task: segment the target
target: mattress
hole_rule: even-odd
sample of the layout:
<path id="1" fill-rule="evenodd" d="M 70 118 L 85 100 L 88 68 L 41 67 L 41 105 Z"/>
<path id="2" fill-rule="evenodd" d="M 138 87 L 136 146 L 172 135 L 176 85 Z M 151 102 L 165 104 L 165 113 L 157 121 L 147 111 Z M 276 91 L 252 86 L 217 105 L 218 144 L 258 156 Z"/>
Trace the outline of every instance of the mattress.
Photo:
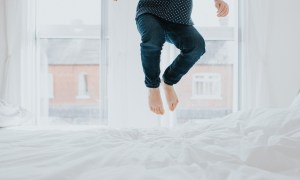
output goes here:
<path id="1" fill-rule="evenodd" d="M 166 128 L 146 129 L 117 129 L 100 127 L 88 128 L 74 128 L 64 129 L 32 127 L 4 128 L 0 129 L 0 180 L 7 180 L 118 180 L 300 180 L 300 109 L 269 109 L 267 110 L 254 110 L 235 113 L 224 118 L 200 120 L 170 129 Z"/>

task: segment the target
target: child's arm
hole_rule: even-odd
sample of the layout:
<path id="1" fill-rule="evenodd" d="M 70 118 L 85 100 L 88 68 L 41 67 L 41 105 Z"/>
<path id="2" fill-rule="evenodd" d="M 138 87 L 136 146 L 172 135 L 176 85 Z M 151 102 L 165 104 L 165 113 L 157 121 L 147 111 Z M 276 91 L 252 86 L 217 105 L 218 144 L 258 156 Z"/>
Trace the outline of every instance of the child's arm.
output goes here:
<path id="1" fill-rule="evenodd" d="M 215 0 L 215 5 L 218 10 L 217 12 L 217 16 L 220 17 L 224 17 L 228 15 L 229 11 L 229 7 L 227 3 L 222 0 Z"/>

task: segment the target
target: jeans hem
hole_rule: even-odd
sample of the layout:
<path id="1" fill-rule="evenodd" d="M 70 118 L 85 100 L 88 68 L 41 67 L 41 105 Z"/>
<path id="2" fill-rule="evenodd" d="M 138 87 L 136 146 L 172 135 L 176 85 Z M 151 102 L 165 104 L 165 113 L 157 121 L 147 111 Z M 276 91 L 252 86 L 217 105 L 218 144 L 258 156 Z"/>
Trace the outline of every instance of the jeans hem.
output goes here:
<path id="1" fill-rule="evenodd" d="M 153 85 L 151 84 L 152 85 L 146 84 L 145 84 L 147 88 L 159 88 L 160 84 Z"/>
<path id="2" fill-rule="evenodd" d="M 171 86 L 172 86 L 176 83 L 173 83 L 165 78 L 164 76 L 163 78 L 163 82 L 168 85 Z"/>

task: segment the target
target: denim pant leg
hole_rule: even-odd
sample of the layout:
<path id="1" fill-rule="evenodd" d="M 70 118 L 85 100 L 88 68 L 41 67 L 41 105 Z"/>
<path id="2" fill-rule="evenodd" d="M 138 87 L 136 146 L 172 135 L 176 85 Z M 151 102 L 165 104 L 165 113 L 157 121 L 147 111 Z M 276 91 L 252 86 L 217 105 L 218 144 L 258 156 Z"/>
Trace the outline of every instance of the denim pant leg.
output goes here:
<path id="1" fill-rule="evenodd" d="M 143 69 L 145 76 L 145 85 L 150 88 L 155 88 L 159 87 L 161 81 L 160 80 L 160 60 L 161 52 L 163 45 L 165 42 L 165 32 L 163 28 L 160 23 L 160 19 L 150 14 L 144 14 L 139 17 L 136 21 L 138 30 L 139 30 L 141 37 L 141 41 L 142 41 L 140 45 L 141 49 L 141 56 Z"/>
<path id="2" fill-rule="evenodd" d="M 176 24 L 172 23 L 165 24 L 167 40 L 181 50 L 181 52 L 176 58 L 173 62 L 165 71 L 163 75 L 163 79 L 165 83 L 169 85 L 173 85 L 179 82 L 180 80 L 200 58 L 205 52 L 205 41 L 201 35 L 193 26 Z"/>

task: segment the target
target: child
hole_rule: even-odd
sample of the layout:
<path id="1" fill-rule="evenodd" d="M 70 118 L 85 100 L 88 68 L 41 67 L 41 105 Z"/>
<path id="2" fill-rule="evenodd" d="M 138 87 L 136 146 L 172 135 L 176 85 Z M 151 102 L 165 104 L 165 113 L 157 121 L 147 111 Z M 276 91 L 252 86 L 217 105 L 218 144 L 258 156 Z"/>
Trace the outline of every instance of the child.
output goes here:
<path id="1" fill-rule="evenodd" d="M 143 69 L 145 76 L 145 84 L 149 89 L 149 108 L 155 113 L 159 115 L 164 115 L 164 110 L 159 88 L 161 82 L 160 77 L 160 61 L 161 51 L 164 43 L 167 41 L 175 45 L 181 52 L 169 67 L 163 72 L 163 84 L 168 104 L 170 110 L 174 111 L 179 101 L 175 92 L 173 85 L 179 82 L 183 75 L 185 75 L 189 70 L 200 58 L 205 52 L 205 42 L 201 35 L 194 27 L 191 19 L 192 5 L 192 0 L 139 0 L 136 17 L 136 24 L 141 36 L 141 57 Z M 226 16 L 228 14 L 229 10 L 227 3 L 222 0 L 215 0 L 215 5 L 218 10 L 217 16 L 222 17 Z"/>

